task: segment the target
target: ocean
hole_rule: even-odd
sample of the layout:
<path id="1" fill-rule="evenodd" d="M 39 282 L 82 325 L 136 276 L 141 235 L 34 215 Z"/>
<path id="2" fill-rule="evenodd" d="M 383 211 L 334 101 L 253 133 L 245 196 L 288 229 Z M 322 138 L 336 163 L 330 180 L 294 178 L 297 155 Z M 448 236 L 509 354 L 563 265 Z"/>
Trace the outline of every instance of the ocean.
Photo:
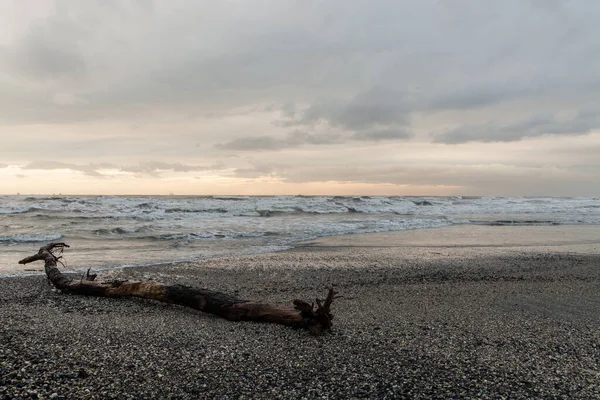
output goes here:
<path id="1" fill-rule="evenodd" d="M 19 196 L 0 196 L 0 277 L 42 273 L 42 265 L 18 265 L 18 260 L 34 253 L 44 244 L 53 241 L 63 241 L 72 246 L 66 255 L 67 270 L 81 271 L 91 267 L 97 270 L 217 257 L 277 251 L 292 248 L 295 243 L 325 236 L 435 228 L 457 224 L 502 225 L 600 225 L 600 199 L 588 197 L 484 197 L 462 196 L 434 197 L 372 196 Z"/>

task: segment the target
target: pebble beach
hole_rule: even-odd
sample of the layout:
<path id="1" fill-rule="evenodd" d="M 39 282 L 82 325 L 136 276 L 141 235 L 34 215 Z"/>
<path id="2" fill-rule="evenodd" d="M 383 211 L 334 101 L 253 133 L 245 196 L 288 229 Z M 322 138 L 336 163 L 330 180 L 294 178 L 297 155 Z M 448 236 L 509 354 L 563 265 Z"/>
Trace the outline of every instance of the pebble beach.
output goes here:
<path id="1" fill-rule="evenodd" d="M 293 249 L 277 253 L 218 258 L 165 265 L 102 271 L 98 279 L 152 280 L 203 287 L 234 294 L 243 299 L 291 305 L 292 299 L 314 300 L 333 284 L 344 297 L 333 303 L 334 324 L 332 333 L 314 338 L 307 332 L 271 324 L 228 321 L 190 309 L 138 299 L 112 299 L 64 295 L 50 287 L 44 275 L 0 278 L 0 398 L 76 398 L 287 399 L 507 398 L 582 399 L 600 398 L 600 250 L 597 229 L 558 227 L 452 227 L 420 231 L 340 236 L 301 243 Z"/>

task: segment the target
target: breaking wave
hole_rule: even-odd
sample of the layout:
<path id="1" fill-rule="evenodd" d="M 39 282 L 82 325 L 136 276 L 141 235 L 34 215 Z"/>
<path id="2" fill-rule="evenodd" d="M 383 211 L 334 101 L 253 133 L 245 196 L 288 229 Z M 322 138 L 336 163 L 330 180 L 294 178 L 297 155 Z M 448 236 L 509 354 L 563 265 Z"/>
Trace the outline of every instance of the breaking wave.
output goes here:
<path id="1" fill-rule="evenodd" d="M 60 234 L 46 233 L 33 233 L 31 234 L 19 234 L 4 236 L 6 235 L 0 235 L 0 242 L 17 243 L 47 242 L 53 241 L 61 239 L 64 236 Z"/>
<path id="2" fill-rule="evenodd" d="M 471 223 L 477 225 L 503 226 L 542 226 L 561 225 L 561 223 L 556 221 L 550 220 L 493 220 L 489 221 L 468 221 Z"/>
<path id="3" fill-rule="evenodd" d="M 560 225 L 600 225 L 600 202 L 599 198 L 503 197 L 456 196 L 439 197 L 425 196 L 31 196 L 0 196 L 0 245 L 8 251 L 0 251 L 0 276 L 2 265 L 14 265 L 15 251 L 30 251 L 34 244 L 55 241 L 64 237 L 82 256 L 80 265 L 140 262 L 257 253 L 292 247 L 296 242 L 334 235 L 426 229 L 459 224 L 513 226 Z M 113 262 L 107 258 L 114 253 Z"/>
<path id="4" fill-rule="evenodd" d="M 199 209 L 177 208 L 167 208 L 166 210 L 165 208 L 165 213 L 226 213 L 229 211 L 223 208 L 203 209 Z"/>
<path id="5" fill-rule="evenodd" d="M 229 239 L 252 238 L 258 238 L 266 236 L 275 236 L 279 234 L 273 232 L 189 232 L 185 233 L 172 233 L 148 236 L 147 238 L 159 240 L 191 240 L 214 239 L 222 239 L 224 238 Z"/>

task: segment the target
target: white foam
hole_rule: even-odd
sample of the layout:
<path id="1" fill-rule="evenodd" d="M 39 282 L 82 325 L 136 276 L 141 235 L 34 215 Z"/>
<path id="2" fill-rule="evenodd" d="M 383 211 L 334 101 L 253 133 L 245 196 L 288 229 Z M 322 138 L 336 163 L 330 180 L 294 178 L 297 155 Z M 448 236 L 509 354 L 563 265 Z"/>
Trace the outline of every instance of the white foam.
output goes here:
<path id="1" fill-rule="evenodd" d="M 445 197 L 358 196 L 350 197 L 331 196 L 183 197 L 117 196 L 66 196 L 42 197 L 0 196 L 0 265 L 10 265 L 36 247 L 27 243 L 48 242 L 64 238 L 67 242 L 79 241 L 77 247 L 82 255 L 78 262 L 92 263 L 90 256 L 101 247 L 103 252 L 100 262 L 106 262 L 109 249 L 117 249 L 110 265 L 117 263 L 157 262 L 161 256 L 168 260 L 227 254 L 245 254 L 289 247 L 295 242 L 325 236 L 434 228 L 457 224 L 488 224 L 533 225 L 572 224 L 577 225 L 600 224 L 600 202 L 598 198 L 582 197 L 574 198 L 478 197 L 457 196 Z M 95 243 L 87 248 L 81 246 L 86 240 Z"/>
<path id="2" fill-rule="evenodd" d="M 0 242 L 26 243 L 35 242 L 49 242 L 60 239 L 63 237 L 61 234 L 47 233 L 34 233 L 30 234 L 26 234 L 4 235 L 0 235 Z"/>

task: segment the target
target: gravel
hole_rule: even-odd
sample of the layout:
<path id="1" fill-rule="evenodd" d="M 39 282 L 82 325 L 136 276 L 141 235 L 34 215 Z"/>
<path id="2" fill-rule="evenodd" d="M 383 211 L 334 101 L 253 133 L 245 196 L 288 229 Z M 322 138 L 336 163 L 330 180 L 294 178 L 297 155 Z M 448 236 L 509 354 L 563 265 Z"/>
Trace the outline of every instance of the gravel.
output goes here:
<path id="1" fill-rule="evenodd" d="M 35 398 L 74 399 L 78 398 L 287 399 L 508 398 L 585 399 L 600 398 L 600 256 L 507 250 L 493 254 L 472 250 L 397 248 L 304 248 L 278 253 L 103 272 L 99 279 L 152 279 L 167 283 L 184 283 L 233 293 L 245 299 L 288 304 L 295 298 L 309 299 L 325 295 L 325 287 L 333 283 L 345 297 L 334 302 L 334 332 L 315 338 L 304 332 L 277 325 L 228 321 L 190 309 L 137 299 L 111 299 L 64 295 L 49 286 L 44 276 L 0 279 L 0 398 Z"/>

